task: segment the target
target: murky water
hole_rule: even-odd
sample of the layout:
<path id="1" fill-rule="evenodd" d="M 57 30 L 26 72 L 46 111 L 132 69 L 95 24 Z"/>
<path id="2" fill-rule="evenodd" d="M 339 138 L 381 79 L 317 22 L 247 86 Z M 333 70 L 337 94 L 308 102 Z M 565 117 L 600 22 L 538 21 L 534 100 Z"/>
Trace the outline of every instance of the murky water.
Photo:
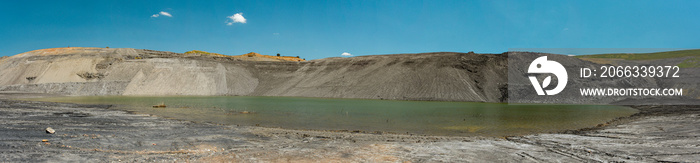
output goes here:
<path id="1" fill-rule="evenodd" d="M 473 136 L 471 135 L 492 136 L 519 135 L 543 132 L 550 132 L 591 127 L 618 117 L 630 115 L 638 111 L 627 107 L 591 105 L 513 105 L 489 103 L 455 102 L 399 101 L 375 100 L 286 97 L 213 96 L 140 97 L 121 96 L 107 97 L 92 96 L 90 97 L 57 97 L 34 100 L 91 104 L 117 104 L 113 108 L 177 119 L 204 122 L 244 125 L 254 125 L 295 129 L 367 131 L 372 132 L 376 131 L 430 135 Z M 164 103 L 167 108 L 155 108 L 151 106 Z"/>

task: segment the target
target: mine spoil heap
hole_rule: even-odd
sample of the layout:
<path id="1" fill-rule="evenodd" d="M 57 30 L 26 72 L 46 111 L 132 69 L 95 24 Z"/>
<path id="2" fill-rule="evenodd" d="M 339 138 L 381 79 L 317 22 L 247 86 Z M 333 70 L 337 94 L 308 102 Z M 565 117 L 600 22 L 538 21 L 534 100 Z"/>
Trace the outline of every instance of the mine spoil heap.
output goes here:
<path id="1" fill-rule="evenodd" d="M 89 95 L 230 95 L 253 96 L 286 96 L 375 99 L 501 102 L 506 99 L 507 79 L 507 56 L 499 54 L 454 53 L 448 52 L 361 56 L 348 58 L 335 57 L 308 61 L 297 56 L 273 56 L 254 53 L 232 56 L 195 50 L 184 53 L 125 48 L 88 48 L 72 47 L 36 50 L 0 59 L 0 91 L 12 91 L 82 96 Z"/>

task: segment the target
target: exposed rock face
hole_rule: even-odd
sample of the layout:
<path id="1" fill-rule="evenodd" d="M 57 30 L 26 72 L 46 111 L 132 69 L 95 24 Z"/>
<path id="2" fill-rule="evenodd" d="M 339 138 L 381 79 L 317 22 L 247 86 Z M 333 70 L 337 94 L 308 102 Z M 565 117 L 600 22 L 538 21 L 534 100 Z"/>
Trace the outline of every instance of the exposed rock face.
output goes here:
<path id="1" fill-rule="evenodd" d="M 251 61 L 214 55 L 190 55 L 177 53 L 125 48 L 57 48 L 32 51 L 3 59 L 0 63 L 0 91 L 15 91 L 72 95 L 238 95 L 261 96 L 288 96 L 377 99 L 463 101 L 501 102 L 505 99 L 507 76 L 507 60 L 505 55 L 461 53 L 432 53 L 364 56 L 348 58 L 330 58 L 308 61 L 273 62 L 269 61 Z"/>

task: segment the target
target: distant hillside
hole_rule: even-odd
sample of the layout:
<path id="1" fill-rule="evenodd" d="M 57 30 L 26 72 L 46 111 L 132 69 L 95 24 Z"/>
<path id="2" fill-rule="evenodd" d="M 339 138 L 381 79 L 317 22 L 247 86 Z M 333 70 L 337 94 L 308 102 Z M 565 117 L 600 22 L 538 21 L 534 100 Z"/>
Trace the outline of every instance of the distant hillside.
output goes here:
<path id="1" fill-rule="evenodd" d="M 204 51 L 197 50 L 193 50 L 191 51 L 186 52 L 183 54 L 194 55 L 207 55 L 221 57 L 227 57 L 240 59 L 244 60 L 259 61 L 305 61 L 305 59 L 300 58 L 297 56 L 298 57 L 282 56 L 276 56 L 264 55 L 253 52 L 252 52 L 245 54 L 236 56 L 232 56 L 215 53 L 212 53 Z"/>
<path id="2" fill-rule="evenodd" d="M 662 59 L 681 58 L 685 58 L 681 63 L 675 64 L 681 68 L 700 67 L 700 49 L 694 49 L 692 50 L 669 51 L 665 52 L 645 53 L 621 53 L 605 54 L 585 55 L 575 56 L 579 58 L 586 60 L 593 61 L 599 63 L 611 63 L 607 60 L 598 60 L 601 59 L 612 59 L 635 60 L 641 61 L 644 60 L 655 60 Z"/>
<path id="3" fill-rule="evenodd" d="M 693 56 L 694 57 L 700 57 L 700 49 L 695 49 L 691 50 L 669 51 L 665 52 L 645 53 L 618 53 L 604 54 L 584 55 L 580 55 L 575 57 L 582 58 L 611 58 L 615 59 L 638 60 L 643 60 L 662 59 L 673 58 Z"/>

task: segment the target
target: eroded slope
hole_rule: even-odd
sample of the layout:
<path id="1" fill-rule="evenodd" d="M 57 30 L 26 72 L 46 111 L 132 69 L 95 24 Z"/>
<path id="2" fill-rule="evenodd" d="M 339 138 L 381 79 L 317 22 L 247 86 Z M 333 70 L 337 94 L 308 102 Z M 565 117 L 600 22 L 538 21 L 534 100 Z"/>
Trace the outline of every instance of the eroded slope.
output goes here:
<path id="1" fill-rule="evenodd" d="M 507 80 L 505 55 L 462 53 L 431 53 L 365 56 L 348 58 L 330 58 L 308 61 L 252 61 L 214 55 L 196 55 L 126 48 L 71 48 L 32 51 L 7 58 L 0 63 L 0 90 L 71 95 L 238 95 L 261 96 L 290 96 L 347 98 L 460 101 L 500 102 L 504 100 Z"/>

